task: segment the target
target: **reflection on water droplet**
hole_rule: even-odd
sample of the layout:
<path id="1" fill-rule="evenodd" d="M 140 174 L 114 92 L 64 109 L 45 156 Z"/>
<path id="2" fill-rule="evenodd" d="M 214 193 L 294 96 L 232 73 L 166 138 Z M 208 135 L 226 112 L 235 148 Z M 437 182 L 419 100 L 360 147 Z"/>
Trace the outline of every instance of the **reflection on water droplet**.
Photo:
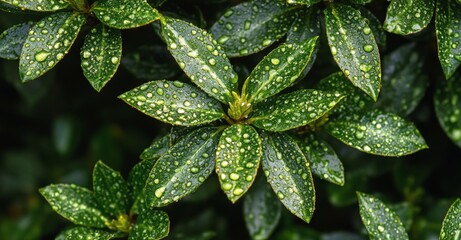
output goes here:
<path id="1" fill-rule="evenodd" d="M 39 62 L 42 62 L 46 60 L 46 59 L 50 54 L 50 53 L 43 51 L 40 52 L 36 54 L 35 55 L 35 60 Z"/>
<path id="2" fill-rule="evenodd" d="M 364 44 L 363 48 L 365 52 L 370 52 L 374 49 L 372 45 L 367 45 L 369 44 L 365 45 Z"/>
<path id="3" fill-rule="evenodd" d="M 165 187 L 161 187 L 159 188 L 156 190 L 155 190 L 154 194 L 157 198 L 161 198 L 165 190 L 166 190 Z"/>

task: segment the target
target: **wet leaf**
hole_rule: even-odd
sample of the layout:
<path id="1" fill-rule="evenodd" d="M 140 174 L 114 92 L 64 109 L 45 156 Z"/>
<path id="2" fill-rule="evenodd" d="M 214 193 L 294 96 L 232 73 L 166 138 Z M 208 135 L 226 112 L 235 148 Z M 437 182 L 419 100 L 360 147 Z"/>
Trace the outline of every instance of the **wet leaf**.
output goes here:
<path id="1" fill-rule="evenodd" d="M 123 237 L 125 234 L 123 233 L 107 231 L 108 230 L 97 229 L 79 226 L 78 227 L 74 227 L 70 229 L 63 231 L 59 236 L 54 239 L 57 240 L 71 240 L 82 239 L 103 240 L 109 240 L 115 238 Z"/>
<path id="2" fill-rule="evenodd" d="M 94 167 L 93 176 L 93 187 L 94 195 L 96 199 L 100 206 L 100 208 L 105 214 L 109 216 L 116 217 L 127 212 L 129 208 L 128 187 L 125 181 L 119 172 L 112 169 L 99 160 Z"/>
<path id="3" fill-rule="evenodd" d="M 387 34 L 384 29 L 379 19 L 370 11 L 364 7 L 358 7 L 358 9 L 363 17 L 365 17 L 366 22 L 370 28 L 375 38 L 376 43 L 381 47 L 385 47 L 386 45 L 387 38 Z"/>
<path id="4" fill-rule="evenodd" d="M 267 47 L 285 35 L 296 17 L 296 11 L 298 7 L 294 5 L 289 5 L 279 1 L 265 0 L 252 0 L 234 6 L 230 8 L 215 22 L 210 31 L 217 40 L 224 48 L 228 56 L 233 57 L 246 56 L 258 52 Z"/>
<path id="5" fill-rule="evenodd" d="M 237 90 L 237 75 L 234 71 L 230 62 L 220 45 L 216 43 L 211 34 L 204 30 L 182 20 L 170 18 L 166 18 L 162 25 L 162 34 L 168 46 L 169 50 L 180 66 L 194 83 L 211 96 L 226 104 L 233 101 L 232 92 Z"/>
<path id="6" fill-rule="evenodd" d="M 322 0 L 287 0 L 287 3 L 292 4 L 300 4 L 309 6 L 317 3 L 321 1 Z"/>
<path id="7" fill-rule="evenodd" d="M 279 222 L 281 214 L 281 205 L 263 177 L 261 176 L 256 179 L 253 187 L 246 195 L 244 199 L 243 206 L 244 219 L 246 224 L 246 227 L 249 232 L 252 239 L 268 239 L 277 226 Z"/>
<path id="8" fill-rule="evenodd" d="M 150 206 L 158 207 L 165 206 L 173 202 L 176 202 L 183 197 L 195 191 L 205 180 L 212 172 L 215 166 L 214 162 L 216 151 L 216 146 L 222 129 L 213 127 L 203 127 L 180 139 L 178 143 L 173 146 L 170 150 L 159 159 L 150 172 L 146 187 L 147 200 Z"/>
<path id="9" fill-rule="evenodd" d="M 99 206 L 92 192 L 87 189 L 74 185 L 60 184 L 52 185 L 39 189 L 40 192 L 52 207 L 54 211 L 75 224 L 82 225 L 88 227 L 105 228 L 105 224 L 108 220 L 99 209 Z"/>
<path id="10" fill-rule="evenodd" d="M 221 188 L 226 194 L 229 200 L 234 203 L 248 191 L 256 176 L 261 157 L 261 140 L 257 132 L 252 126 L 243 124 L 235 124 L 230 127 L 225 129 L 219 140 L 216 155 L 216 172 L 219 178 Z"/>
<path id="11" fill-rule="evenodd" d="M 155 240 L 164 238 L 168 236 L 170 225 L 170 221 L 168 216 L 165 212 L 157 210 L 147 210 L 140 213 L 137 218 L 136 223 L 133 227 L 131 231 L 128 240 Z"/>
<path id="12" fill-rule="evenodd" d="M 2 58 L 10 60 L 14 60 L 19 59 L 20 55 L 21 55 L 22 47 L 28 36 L 29 29 L 36 23 L 34 22 L 26 22 L 14 26 L 6 30 L 0 34 L 0 58 Z"/>
<path id="13" fill-rule="evenodd" d="M 304 41 L 317 36 L 321 36 L 321 31 L 322 33 L 320 22 L 320 16 L 321 14 L 319 8 L 313 6 L 311 7 L 302 9 L 299 13 L 299 17 L 296 18 L 290 28 L 287 34 L 286 41 L 290 43 L 295 42 Z M 318 47 L 318 44 L 315 45 Z"/>
<path id="14" fill-rule="evenodd" d="M 145 114 L 170 124 L 187 126 L 194 125 L 198 125 L 214 121 L 223 117 L 224 113 L 219 102 L 208 96 L 199 89 L 191 85 L 175 81 L 170 81 L 160 80 L 146 83 L 119 96 L 123 100 L 130 105 Z"/>
<path id="15" fill-rule="evenodd" d="M 176 126 L 172 126 L 170 130 L 170 146 L 175 145 L 182 137 L 186 136 L 190 133 L 194 131 L 200 127 L 195 126 L 191 127 Z"/>
<path id="16" fill-rule="evenodd" d="M 446 215 L 443 222 L 442 227 L 440 234 L 440 240 L 455 240 L 459 239 L 461 232 L 461 200 L 457 199 L 451 206 Z"/>
<path id="17" fill-rule="evenodd" d="M 395 212 L 391 210 L 380 200 L 372 195 L 367 194 L 363 193 L 357 192 L 359 202 L 360 214 L 363 222 L 368 232 L 370 239 L 390 239 L 390 237 L 393 239 L 408 239 L 408 236 L 400 220 Z"/>
<path id="18" fill-rule="evenodd" d="M 367 153 L 385 156 L 401 156 L 410 154 L 423 149 L 428 148 L 422 136 L 413 124 L 403 119 L 396 114 L 383 112 L 379 110 L 374 110 L 360 114 L 359 113 L 328 122 L 324 126 L 324 130 L 331 135 L 346 144 L 359 150 Z"/>
<path id="19" fill-rule="evenodd" d="M 126 29 L 139 27 L 153 22 L 160 19 L 161 16 L 156 9 L 152 8 L 145 0 L 107 0 L 103 1 L 96 1 L 92 7 L 91 10 L 100 21 L 107 26 L 112 27 L 118 29 Z"/>
<path id="20" fill-rule="evenodd" d="M 298 143 L 299 147 L 310 164 L 311 169 L 313 174 L 320 178 L 332 183 L 343 186 L 345 181 L 344 173 L 344 169 L 342 163 L 331 146 L 320 138 L 313 134 L 306 134 Z"/>
<path id="21" fill-rule="evenodd" d="M 407 35 L 419 32 L 427 26 L 430 22 L 432 18 L 434 9 L 435 0 L 414 0 L 408 1 L 396 0 L 392 0 L 390 4 L 387 9 L 386 18 L 384 24 L 384 29 L 389 32 L 401 35 Z"/>
<path id="22" fill-rule="evenodd" d="M 144 201 L 140 199 L 137 198 L 142 197 L 141 194 L 142 194 L 148 178 L 151 170 L 156 162 L 157 162 L 157 159 L 149 159 L 140 162 L 133 167 L 130 172 L 128 180 L 128 187 L 129 185 L 131 191 L 130 194 L 135 202 L 136 203 L 132 205 L 137 205 L 139 201 Z M 131 209 L 134 210 L 136 209 Z"/>
<path id="23" fill-rule="evenodd" d="M 4 2 L 20 8 L 22 9 L 36 11 L 45 12 L 49 12 L 56 11 L 62 9 L 67 8 L 69 5 L 68 1 L 64 0 L 0 0 L 0 2 Z"/>
<path id="24" fill-rule="evenodd" d="M 298 78 L 310 61 L 316 45 L 318 37 L 313 37 L 306 41 L 302 42 L 282 44 L 263 58 L 263 60 L 256 66 L 243 85 L 242 95 L 246 97 L 247 101 L 251 103 L 256 103 L 274 95 L 293 84 Z"/>
<path id="25" fill-rule="evenodd" d="M 381 85 L 381 73 L 380 58 L 377 44 L 370 28 L 367 22 L 368 20 L 363 17 L 359 11 L 347 5 L 339 4 L 332 4 L 324 11 L 327 36 L 331 52 L 335 60 L 348 79 L 356 86 L 361 89 L 370 96 L 373 100 L 377 100 Z"/>
<path id="26" fill-rule="evenodd" d="M 350 0 L 351 3 L 356 4 L 366 4 L 371 2 L 374 0 Z"/>
<path id="27" fill-rule="evenodd" d="M 303 220 L 309 223 L 315 207 L 315 191 L 311 174 L 308 162 L 294 140 L 284 133 L 275 133 L 265 132 L 262 136 L 263 144 L 262 167 L 269 183 L 279 199 L 285 206 L 292 213 Z"/>
<path id="28" fill-rule="evenodd" d="M 140 159 L 144 161 L 145 160 L 156 159 L 160 158 L 163 154 L 165 154 L 170 147 L 171 134 L 165 134 L 165 135 L 158 137 L 152 142 L 150 146 L 143 151 L 140 156 Z"/>
<path id="29" fill-rule="evenodd" d="M 52 68 L 66 55 L 73 43 L 85 21 L 85 16 L 78 13 L 63 12 L 59 12 L 44 18 L 35 24 L 29 31 L 28 36 L 23 46 L 19 64 L 20 75 L 23 82 L 35 79 L 41 76 Z"/>
<path id="30" fill-rule="evenodd" d="M 461 147 L 461 73 L 455 73 L 451 78 L 437 86 L 434 98 L 435 109 L 438 120 L 442 128 L 451 140 L 457 145 Z"/>
<path id="31" fill-rule="evenodd" d="M 267 99 L 260 103 L 254 106 L 254 110 L 248 121 L 259 128 L 271 131 L 283 131 L 303 126 L 320 118 L 330 111 L 344 96 L 340 94 L 308 89 L 304 89 L 283 95 Z"/>
<path id="32" fill-rule="evenodd" d="M 449 79 L 454 73 L 461 63 L 461 37 L 460 33 L 461 29 L 461 23 L 459 19 L 461 15 L 461 5 L 456 3 L 455 0 L 447 0 L 443 1 L 437 1 L 436 8 L 436 15 L 435 24 L 438 48 L 438 56 L 446 79 Z"/>
<path id="33" fill-rule="evenodd" d="M 425 58 L 422 53 L 419 52 L 416 44 L 412 43 L 410 44 L 403 45 L 384 57 L 383 62 L 383 74 L 381 95 L 375 106 L 386 111 L 395 113 L 401 116 L 407 116 L 415 109 L 425 94 L 428 83 L 428 76 L 424 69 L 424 64 Z"/>

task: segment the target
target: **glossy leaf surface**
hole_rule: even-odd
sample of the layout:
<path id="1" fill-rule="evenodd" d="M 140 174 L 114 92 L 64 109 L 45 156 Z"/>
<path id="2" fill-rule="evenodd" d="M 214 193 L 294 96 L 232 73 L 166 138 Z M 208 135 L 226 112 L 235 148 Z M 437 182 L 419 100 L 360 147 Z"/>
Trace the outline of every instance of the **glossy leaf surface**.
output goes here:
<path id="1" fill-rule="evenodd" d="M 29 81 L 39 77 L 52 68 L 66 55 L 73 43 L 85 21 L 85 16 L 78 14 L 80 13 L 60 12 L 44 18 L 31 27 L 27 38 L 23 46 L 19 64 L 20 75 L 23 82 Z"/>
<path id="2" fill-rule="evenodd" d="M 119 29 L 126 29 L 139 27 L 153 22 L 160 19 L 160 15 L 157 10 L 153 8 L 144 0 L 107 0 L 103 1 L 96 1 L 91 10 L 100 21 L 107 26 Z"/>
<path id="3" fill-rule="evenodd" d="M 447 0 L 443 1 L 437 1 L 436 6 L 436 17 L 435 22 L 439 59 L 446 79 L 450 78 L 454 73 L 461 63 L 461 24 L 459 16 L 461 16 L 461 5 L 456 3 L 455 0 Z"/>
<path id="4" fill-rule="evenodd" d="M 62 9 L 66 8 L 70 5 L 69 4 L 66 0 L 0 0 L 1 1 L 23 9 L 35 11 L 46 12 L 56 11 Z"/>
<path id="5" fill-rule="evenodd" d="M 230 127 L 225 129 L 219 140 L 216 156 L 216 172 L 219 178 L 221 188 L 226 194 L 229 200 L 234 203 L 245 194 L 253 183 L 258 169 L 261 157 L 261 140 L 257 132 L 252 126 L 243 124 L 235 124 Z"/>
<path id="6" fill-rule="evenodd" d="M 324 11 L 327 36 L 331 52 L 335 60 L 348 79 L 356 86 L 361 89 L 370 96 L 373 100 L 377 100 L 381 85 L 381 73 L 380 58 L 377 44 L 371 30 L 366 20 L 359 11 L 347 5 L 339 4 L 332 4 Z"/>
<path id="7" fill-rule="evenodd" d="M 316 46 L 317 41 L 317 37 L 313 37 L 306 41 L 302 42 L 282 44 L 266 56 L 264 58 L 253 70 L 243 86 L 242 95 L 245 95 L 248 102 L 252 103 L 256 103 L 274 95 L 291 85 L 296 81 L 309 62 Z"/>
<path id="8" fill-rule="evenodd" d="M 89 227 L 104 228 L 105 224 L 108 220 L 99 209 L 99 206 L 92 192 L 84 188 L 75 185 L 59 184 L 57 185 L 50 185 L 39 190 L 54 210 L 63 217 L 76 224 Z"/>
<path id="9" fill-rule="evenodd" d="M 364 4 L 369 3 L 374 0 L 351 0 L 351 3 L 358 4 Z"/>
<path id="10" fill-rule="evenodd" d="M 305 9 L 302 9 L 299 13 L 299 17 L 296 18 L 287 34 L 286 42 L 295 42 L 304 41 L 317 36 L 321 36 L 320 13 L 319 8 L 313 6 Z"/>
<path id="11" fill-rule="evenodd" d="M 228 56 L 233 57 L 246 56 L 257 52 L 269 46 L 286 34 L 296 16 L 295 11 L 297 7 L 293 5 L 286 4 L 280 1 L 264 0 L 251 0 L 253 1 L 244 2 L 228 9 L 211 28 L 211 33 L 224 48 Z"/>
<path id="12" fill-rule="evenodd" d="M 57 237 L 56 236 L 55 240 L 71 240 L 82 239 L 103 240 L 109 240 L 115 238 L 122 237 L 125 235 L 122 233 L 118 233 L 100 229 L 89 228 L 87 227 L 77 226 L 79 227 L 74 227 L 63 232 Z"/>
<path id="13" fill-rule="evenodd" d="M 21 55 L 22 47 L 28 36 L 29 29 L 36 23 L 34 22 L 26 22 L 14 26 L 6 30 L 0 34 L 0 58 L 2 58 L 10 60 L 14 60 L 19 59 L 20 55 Z"/>
<path id="14" fill-rule="evenodd" d="M 146 83 L 127 92 L 118 97 L 130 105 L 147 115 L 153 117 L 170 124 L 187 126 L 194 125 L 198 125 L 214 121 L 223 117 L 224 113 L 219 102 L 207 95 L 199 89 L 191 85 L 175 81 L 154 81 Z"/>
<path id="15" fill-rule="evenodd" d="M 256 105 L 249 121 L 255 126 L 259 128 L 271 131 L 283 131 L 306 125 L 307 124 L 320 118 L 327 113 L 344 97 L 340 94 L 308 89 L 303 89 L 287 94 L 268 99 Z"/>
<path id="16" fill-rule="evenodd" d="M 136 219 L 136 223 L 132 229 L 129 236 L 128 240 L 154 240 L 161 239 L 167 236 L 169 232 L 170 225 L 170 221 L 167 214 L 165 212 L 157 210 L 147 210 L 140 213 Z"/>
<path id="17" fill-rule="evenodd" d="M 279 199 L 285 206 L 292 213 L 303 220 L 309 223 L 315 207 L 315 191 L 311 174 L 308 162 L 294 140 L 284 133 L 274 133 L 266 132 L 262 134 L 263 144 L 262 167 L 269 183 Z"/>
<path id="18" fill-rule="evenodd" d="M 370 239 L 396 239 L 394 240 L 408 239 L 408 236 L 399 218 L 396 213 L 387 207 L 382 201 L 375 197 L 371 195 L 357 192 L 359 202 L 360 214 L 363 222 L 368 232 Z"/>
<path id="19" fill-rule="evenodd" d="M 407 35 L 415 33 L 420 31 L 426 27 L 430 22 L 432 18 L 434 9 L 435 1 L 433 0 L 414 0 L 408 1 L 396 0 L 392 0 L 390 4 L 387 9 L 386 18 L 384 24 L 384 29 L 389 32 L 401 35 Z"/>
<path id="20" fill-rule="evenodd" d="M 159 137 L 154 140 L 148 148 L 144 149 L 140 156 L 140 159 L 144 161 L 144 160 L 157 159 L 161 157 L 164 153 L 166 153 L 170 146 L 171 135 L 170 134 L 166 134 L 164 135 Z"/>
<path id="21" fill-rule="evenodd" d="M 130 188 L 130 194 L 132 197 L 133 202 L 135 202 L 134 206 L 140 203 L 134 201 L 143 201 L 143 199 L 137 199 L 143 196 L 142 195 L 142 194 L 151 170 L 157 161 L 157 159 L 149 159 L 140 162 L 134 166 L 130 172 L 128 180 L 128 185 Z M 131 209 L 134 210 L 136 209 Z"/>
<path id="22" fill-rule="evenodd" d="M 315 4 L 321 1 L 322 0 L 287 0 L 287 3 L 292 4 L 300 4 L 309 6 L 313 4 Z"/>
<path id="23" fill-rule="evenodd" d="M 392 113 L 388 113 L 377 110 L 374 110 L 360 114 L 360 113 L 325 123 L 324 128 L 326 132 L 350 146 L 367 153 L 386 156 L 401 156 L 410 154 L 423 149 L 428 148 L 422 136 L 413 124 Z"/>
<path id="24" fill-rule="evenodd" d="M 460 239 L 461 233 L 461 200 L 457 199 L 451 206 L 447 213 L 443 222 L 442 227 L 440 234 L 440 240 L 456 240 Z"/>
<path id="25" fill-rule="evenodd" d="M 363 7 L 359 7 L 358 9 L 364 18 L 371 30 L 373 35 L 374 35 L 376 42 L 380 47 L 384 47 L 386 46 L 387 38 L 387 33 L 384 29 L 379 19 L 370 11 L 367 8 Z"/>
<path id="26" fill-rule="evenodd" d="M 204 127 L 194 131 L 188 135 L 180 139 L 178 143 L 173 146 L 168 152 L 159 159 L 150 172 L 146 187 L 146 192 L 149 205 L 157 207 L 164 206 L 176 201 L 196 190 L 212 172 L 215 166 L 214 162 L 216 151 L 216 147 L 221 129 L 212 127 Z"/>

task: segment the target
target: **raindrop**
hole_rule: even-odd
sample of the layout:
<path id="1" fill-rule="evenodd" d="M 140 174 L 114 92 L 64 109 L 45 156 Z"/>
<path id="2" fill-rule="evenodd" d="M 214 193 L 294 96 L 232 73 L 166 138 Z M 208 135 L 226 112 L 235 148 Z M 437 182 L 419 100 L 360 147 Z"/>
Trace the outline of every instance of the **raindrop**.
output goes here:
<path id="1" fill-rule="evenodd" d="M 113 57 L 112 56 L 111 61 L 113 64 L 117 64 L 118 62 L 118 58 L 117 57 Z"/>
<path id="2" fill-rule="evenodd" d="M 39 62 L 42 62 L 46 60 L 46 58 L 51 54 L 49 53 L 44 51 L 40 51 L 42 52 L 37 52 L 39 53 L 35 54 L 35 60 Z"/>
<path id="3" fill-rule="evenodd" d="M 232 188 L 232 184 L 228 183 L 224 183 L 222 186 L 223 190 L 225 190 L 226 191 L 231 189 Z"/>
<path id="4" fill-rule="evenodd" d="M 368 35 L 369 34 L 371 33 L 371 29 L 369 27 L 365 27 L 363 30 L 364 34 Z"/>
<path id="5" fill-rule="evenodd" d="M 367 45 L 369 44 L 365 45 L 364 44 L 363 48 L 365 52 L 369 52 L 373 51 L 374 47 L 371 45 Z"/>
<path id="6" fill-rule="evenodd" d="M 239 188 L 235 188 L 237 189 L 234 189 L 233 194 L 239 196 L 237 195 L 241 195 L 243 193 L 243 189 Z"/>
<path id="7" fill-rule="evenodd" d="M 280 60 L 276 58 L 272 58 L 271 61 L 272 64 L 277 65 L 280 63 Z"/>
<path id="8" fill-rule="evenodd" d="M 331 47 L 331 52 L 334 57 L 337 53 L 337 51 L 336 47 L 332 46 L 334 47 Z"/>
<path id="9" fill-rule="evenodd" d="M 166 189 L 164 188 L 166 187 L 162 187 L 158 188 L 157 190 L 155 190 L 154 194 L 157 198 L 161 198 Z"/>
<path id="10" fill-rule="evenodd" d="M 240 176 L 239 175 L 235 173 L 231 173 L 230 175 L 230 179 L 235 181 L 239 179 Z"/>
<path id="11" fill-rule="evenodd" d="M 158 87 L 156 91 L 158 95 L 162 96 L 164 91 L 162 90 L 164 89 L 159 88 Z"/>

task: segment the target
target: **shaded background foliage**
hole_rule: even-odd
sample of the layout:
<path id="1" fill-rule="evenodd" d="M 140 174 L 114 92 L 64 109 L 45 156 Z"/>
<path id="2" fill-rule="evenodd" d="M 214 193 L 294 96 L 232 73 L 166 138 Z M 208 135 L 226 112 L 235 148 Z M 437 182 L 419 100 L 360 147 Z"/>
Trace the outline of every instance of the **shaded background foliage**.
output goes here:
<path id="1" fill-rule="evenodd" d="M 84 78 L 77 60 L 80 54 L 78 48 L 72 48 L 68 56 L 52 71 L 39 79 L 24 84 L 20 83 L 16 61 L 0 60 L 0 135 L 3 140 L 0 146 L 0 201 L 1 205 L 0 239 L 50 239 L 69 224 L 52 211 L 38 192 L 37 188 L 53 183 L 72 183 L 91 188 L 91 172 L 95 163 L 100 159 L 113 168 L 121 171 L 125 178 L 133 165 L 139 161 L 139 155 L 159 133 L 166 130 L 167 126 L 126 106 L 117 96 L 121 93 L 151 79 L 138 79 L 129 69 L 120 68 L 112 80 L 100 94 L 96 93 Z M 316 210 L 311 223 L 307 225 L 283 209 L 281 222 L 274 233 L 274 239 L 336 239 L 344 239 L 344 232 L 360 234 L 352 236 L 363 239 L 365 230 L 360 221 L 355 191 L 372 193 L 391 205 L 396 210 L 413 239 L 433 239 L 438 236 L 444 215 L 455 198 L 460 196 L 461 188 L 460 162 L 461 151 L 443 132 L 435 116 L 433 101 L 435 86 L 445 79 L 438 62 L 434 26 L 432 22 L 423 32 L 406 37 L 389 34 L 386 48 L 380 48 L 382 56 L 409 42 L 416 42 L 418 51 L 426 55 L 424 73 L 428 76 L 429 84 L 424 98 L 417 108 L 408 118 L 416 124 L 430 148 L 406 157 L 396 158 L 386 158 L 364 154 L 345 146 L 337 140 L 329 139 L 344 164 L 347 183 L 342 188 L 314 178 L 317 192 Z M 243 220 L 241 200 L 234 207 L 220 191 L 217 179 L 213 174 L 197 192 L 181 201 L 166 208 L 172 223 L 171 239 L 228 239 L 244 239 L 248 237 Z M 207 29 L 225 9 L 239 1 L 229 1 L 221 5 L 207 4 L 197 1 L 177 1 L 169 1 L 162 9 L 188 16 L 192 22 Z M 311 86 L 317 81 L 339 69 L 328 52 L 325 36 L 321 36 L 321 46 L 317 60 L 305 80 L 300 82 L 300 86 Z M 163 44 L 149 25 L 142 28 L 123 31 L 123 57 L 127 56 L 141 45 Z M 270 50 L 265 50 L 257 54 L 231 60 L 234 65 L 241 67 L 239 74 L 246 75 Z M 17 23 L 38 19 L 42 16 L 29 15 L 21 16 L 2 12 L 0 19 L 0 32 Z M 386 11 L 384 1 L 374 1 L 369 7 L 383 23 Z M 183 78 L 178 67 L 173 64 L 169 79 Z M 84 40 L 81 35 L 75 44 L 80 47 Z"/>

